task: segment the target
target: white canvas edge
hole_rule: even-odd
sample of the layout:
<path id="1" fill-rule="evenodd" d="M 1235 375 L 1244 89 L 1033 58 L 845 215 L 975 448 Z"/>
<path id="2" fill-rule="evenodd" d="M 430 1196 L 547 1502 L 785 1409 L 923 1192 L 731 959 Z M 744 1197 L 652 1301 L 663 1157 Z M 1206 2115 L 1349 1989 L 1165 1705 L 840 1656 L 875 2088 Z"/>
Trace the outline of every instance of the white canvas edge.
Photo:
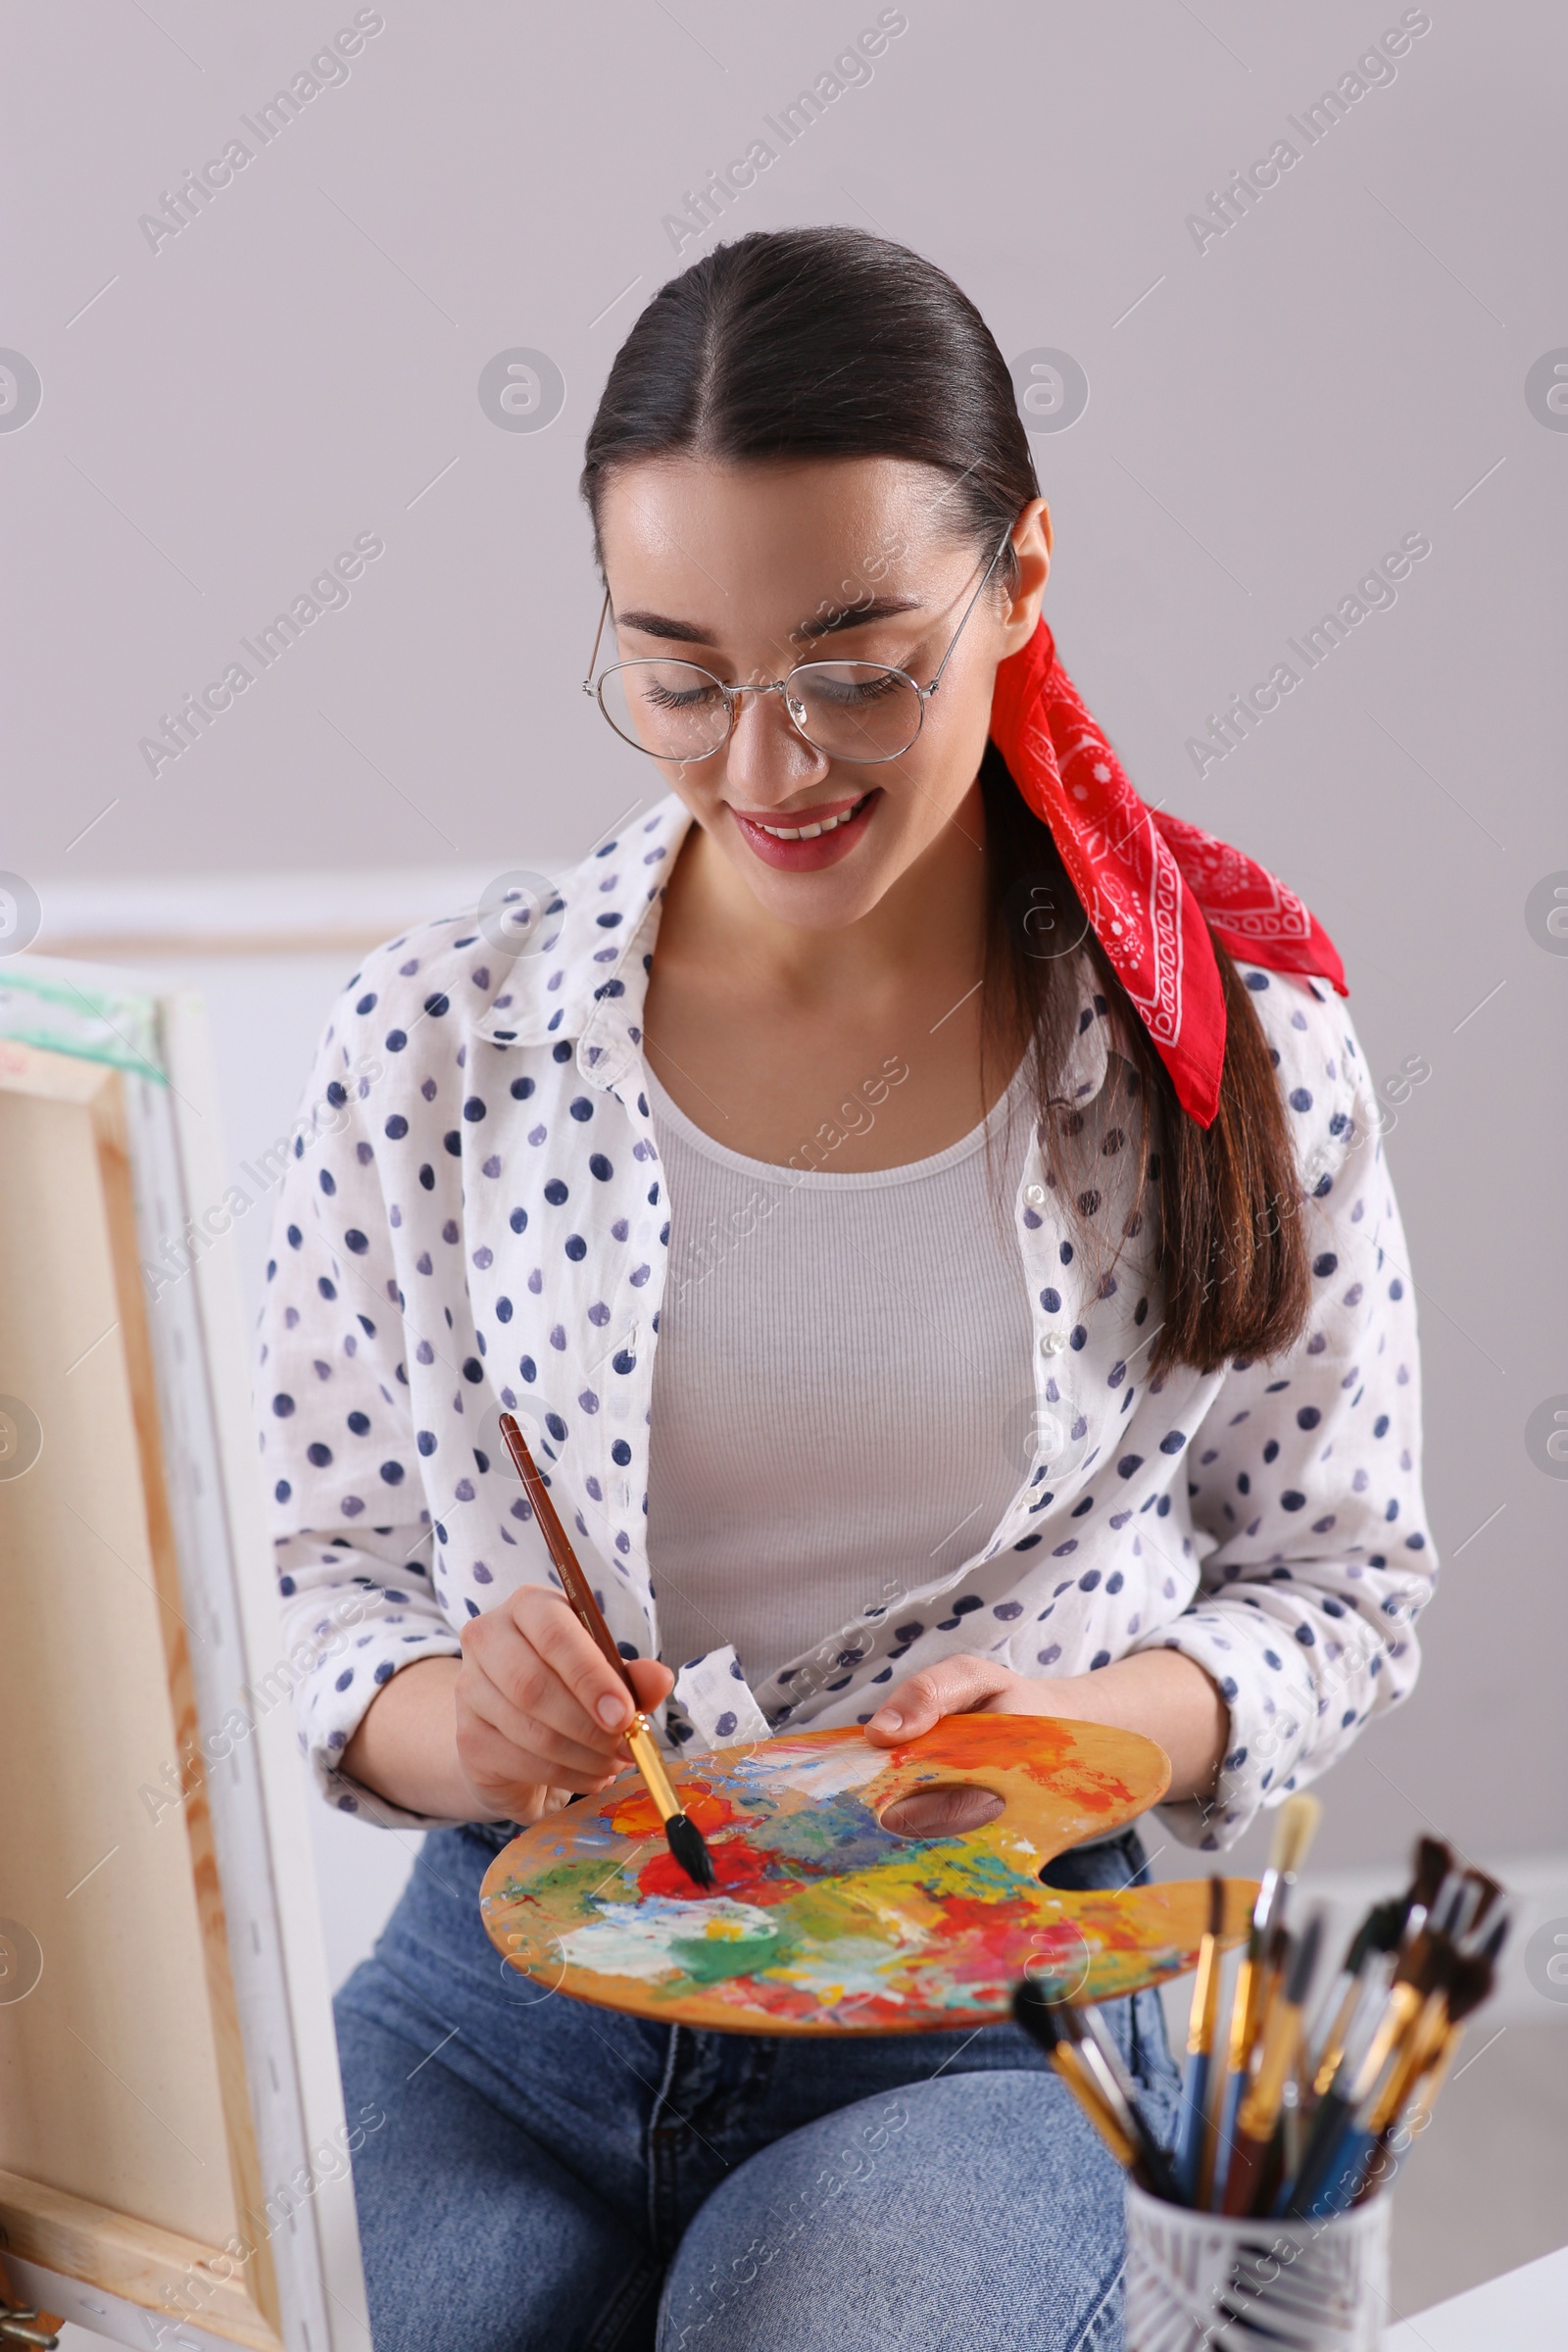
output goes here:
<path id="1" fill-rule="evenodd" d="M 343 2149 L 346 2124 L 307 1807 L 311 1797 L 298 1752 L 292 1708 L 285 1701 L 260 1716 L 248 1745 L 258 1770 L 276 1935 L 286 1986 L 290 2039 L 305 2149 Z M 205 1347 L 209 1406 L 216 1428 L 233 1557 L 233 1599 L 238 1611 L 245 1683 L 250 1684 L 282 1656 L 281 1624 L 258 1461 L 243 1308 L 233 1251 L 217 1248 L 196 1258 L 193 1276 Z M 194 991 L 163 997 L 163 1026 L 182 1165 L 193 1211 L 221 1200 L 228 1183 L 219 1144 L 218 1098 L 204 1007 Z M 330 2352 L 360 2352 L 370 2340 L 351 2175 L 346 2167 L 335 2177 L 322 2178 L 309 2199 Z M 220 1846 L 220 1868 L 228 1893 L 226 1864 L 241 1860 Z M 281 2230 L 273 2240 L 282 2285 L 285 2246 Z"/>

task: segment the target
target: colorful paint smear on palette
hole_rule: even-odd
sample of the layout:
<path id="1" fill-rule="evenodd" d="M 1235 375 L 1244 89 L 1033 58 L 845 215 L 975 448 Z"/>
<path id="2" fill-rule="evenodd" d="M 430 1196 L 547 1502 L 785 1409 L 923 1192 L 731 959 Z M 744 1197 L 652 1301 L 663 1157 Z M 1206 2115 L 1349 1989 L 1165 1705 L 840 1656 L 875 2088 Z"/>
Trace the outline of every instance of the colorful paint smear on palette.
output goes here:
<path id="1" fill-rule="evenodd" d="M 487 1933 L 513 1964 L 553 1990 L 662 2021 L 766 2034 L 884 2033 L 980 2025 L 1007 2014 L 1014 1985 L 1027 1974 L 1081 2001 L 1118 1996 L 1193 1967 L 1207 1916 L 1207 1881 L 1081 1894 L 1043 1886 L 1040 1870 L 1066 1847 L 1128 1823 L 1160 1797 L 1170 1775 L 1164 1752 L 1137 1735 L 1053 1718 L 983 1714 L 948 1718 L 926 1737 L 895 1750 L 874 1747 L 858 1729 L 797 1735 L 717 1751 L 673 1774 L 678 1795 L 710 1845 L 718 1882 L 711 1895 L 697 1894 L 668 1853 L 657 1815 L 634 1774 L 522 1834 L 494 1861 L 480 1898 Z M 987 1789 L 1002 1802 L 995 1818 L 964 1832 L 911 1839 L 883 1824 L 900 1798 L 952 1788 Z M 1227 1939 L 1244 1933 L 1251 1891 L 1235 1881 L 1228 1899 Z"/>

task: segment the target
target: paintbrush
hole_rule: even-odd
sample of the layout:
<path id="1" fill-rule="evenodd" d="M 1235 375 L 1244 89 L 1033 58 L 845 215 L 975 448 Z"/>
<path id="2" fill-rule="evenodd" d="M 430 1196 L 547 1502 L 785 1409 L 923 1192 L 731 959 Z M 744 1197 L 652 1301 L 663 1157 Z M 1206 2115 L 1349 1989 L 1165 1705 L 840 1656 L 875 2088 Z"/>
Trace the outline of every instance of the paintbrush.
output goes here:
<path id="1" fill-rule="evenodd" d="M 1465 1878 L 1478 1891 L 1479 1898 L 1471 1922 L 1472 1931 L 1478 1930 L 1488 1923 L 1502 1892 L 1499 1883 L 1473 1866 L 1466 1869 Z"/>
<path id="2" fill-rule="evenodd" d="M 1188 2030 L 1186 2077 L 1173 2164 L 1183 2196 L 1190 2205 L 1198 2201 L 1204 2147 L 1210 2071 L 1217 2022 L 1221 1973 L 1220 1939 L 1225 1906 L 1225 1882 L 1217 1874 L 1210 1877 L 1208 1927 L 1200 1942 Z"/>
<path id="3" fill-rule="evenodd" d="M 1446 1949 L 1423 1938 L 1409 1974 L 1401 1975 L 1388 1991 L 1369 2045 L 1358 2061 L 1346 2061 L 1334 2085 L 1318 2102 L 1300 2170 L 1281 2206 L 1292 2218 L 1313 2218 L 1342 2209 L 1336 2201 L 1349 2155 L 1380 2090 L 1404 2061 L 1432 1991 L 1437 1988 Z"/>
<path id="4" fill-rule="evenodd" d="M 1319 2098 L 1329 2090 L 1344 2059 L 1351 2030 L 1374 1971 L 1400 1940 L 1407 1905 L 1396 1899 L 1373 1906 L 1357 1930 L 1325 2003 L 1319 2024 L 1306 2044 L 1312 2054 L 1304 2071 L 1306 2080 Z"/>
<path id="5" fill-rule="evenodd" d="M 1448 1848 L 1426 1838 L 1419 1844 L 1416 1880 L 1412 1886 L 1404 1935 L 1394 1975 L 1367 2048 L 1354 2060 L 1343 2060 L 1336 2078 L 1319 2100 L 1298 2176 L 1282 2210 L 1298 2219 L 1342 2209 L 1336 2204 L 1357 2137 L 1380 2093 L 1408 2056 L 1428 2000 L 1446 1979 L 1454 1955 L 1443 1924 L 1473 1913 L 1477 1896 L 1462 1875 L 1449 1869 L 1436 1887 L 1432 1883 L 1448 1858 Z"/>
<path id="6" fill-rule="evenodd" d="M 1015 1988 L 1014 2017 L 1045 2053 L 1117 2161 L 1148 2185 L 1142 2177 L 1137 2146 L 1112 2114 L 1095 2081 L 1089 2076 L 1079 2051 L 1059 2026 L 1052 2005 L 1039 1986 L 1028 1982 Z"/>
<path id="7" fill-rule="evenodd" d="M 1216 2193 L 1222 2191 L 1224 2172 L 1240 2101 L 1250 2071 L 1262 2015 L 1266 1984 L 1265 1967 L 1273 1930 L 1281 1923 L 1291 1887 L 1314 1837 L 1322 1812 L 1320 1800 L 1306 1793 L 1297 1793 L 1282 1805 L 1268 1864 L 1260 1887 L 1234 1990 L 1226 2073 L 1212 2125 L 1204 2171 Z"/>
<path id="8" fill-rule="evenodd" d="M 1091 2010 L 1080 2010 L 1068 2001 L 1052 2001 L 1040 1985 L 1027 1980 L 1014 1990 L 1014 2018 L 1047 2054 L 1111 2150 L 1145 2189 L 1168 2202 L 1181 2202 L 1169 2158 L 1146 2122 L 1140 2106 L 1136 2086 L 1106 2030 Z"/>
<path id="9" fill-rule="evenodd" d="M 690 1880 L 705 1892 L 716 1884 L 712 1858 L 698 1827 L 683 1810 L 666 1774 L 649 1716 L 642 1711 L 632 1679 L 604 1619 L 514 1416 L 503 1412 L 499 1428 L 523 1484 L 569 1605 L 630 1694 L 635 1713 L 622 1737 L 661 1818 L 671 1856 Z"/>
<path id="10" fill-rule="evenodd" d="M 1417 1840 L 1417 1863 L 1410 1889 L 1404 1899 L 1405 1917 L 1402 1930 L 1402 1946 L 1408 1946 L 1424 1931 L 1428 1915 L 1453 1869 L 1452 1851 L 1446 1841 L 1424 1836 Z"/>
<path id="11" fill-rule="evenodd" d="M 1278 2178 L 1270 2180 L 1265 2185 L 1266 2210 L 1273 2212 L 1275 2195 L 1286 2180 L 1294 2179 L 1305 2148 L 1309 2115 L 1310 2065 L 1304 2035 L 1298 2049 L 1297 2062 L 1287 2080 L 1282 2105 L 1276 2149 Z"/>
<path id="12" fill-rule="evenodd" d="M 1240 2103 L 1237 2115 L 1236 2138 L 1226 2175 L 1224 2212 L 1239 2218 L 1256 2210 L 1265 2170 L 1282 2110 L 1287 2079 L 1295 2062 L 1302 2028 L 1302 2013 L 1315 1970 L 1324 1927 L 1324 1914 L 1315 1912 L 1287 1963 L 1279 1995 L 1268 2007 L 1256 2072 Z"/>
<path id="13" fill-rule="evenodd" d="M 1495 1980 L 1495 1963 L 1510 1930 L 1511 1920 L 1505 1915 L 1498 1919 L 1477 1954 L 1466 1957 L 1449 1993 L 1445 2033 L 1392 2138 L 1404 2136 L 1407 2146 L 1425 2129 L 1463 2037 L 1468 2015 L 1491 1991 Z"/>
<path id="14" fill-rule="evenodd" d="M 1435 1949 L 1427 1974 L 1433 1985 L 1417 2014 L 1407 2017 L 1390 2050 L 1382 2076 L 1344 2124 L 1310 2198 L 1313 2218 L 1340 2214 L 1370 2192 L 1391 2168 L 1380 2157 L 1418 2082 L 1439 2055 L 1447 2031 L 1447 1991 L 1458 1966 L 1449 1948 Z M 1485 1981 L 1473 1997 L 1479 1999 L 1490 1986 L 1490 1971 L 1485 1971 Z"/>
<path id="15" fill-rule="evenodd" d="M 1509 1932 L 1509 1919 L 1502 1915 L 1476 1951 L 1449 1950 L 1440 1955 L 1438 1984 L 1408 2038 L 1402 2059 L 1392 2071 L 1366 2120 L 1363 2148 L 1359 2163 L 1350 2168 L 1361 2183 L 1349 2200 L 1354 2203 L 1367 2193 L 1372 2168 L 1384 2158 L 1380 2171 L 1390 2171 L 1387 2161 L 1397 2138 L 1408 2148 L 1418 2109 L 1429 2114 L 1448 2071 L 1467 2018 L 1492 1992 L 1495 1980 L 1495 1962 Z M 1488 1909 L 1500 1889 L 1489 1881 L 1494 1891 L 1484 1898 Z"/>
<path id="16" fill-rule="evenodd" d="M 1169 2156 L 1145 2119 L 1136 2082 L 1103 2020 L 1093 2006 L 1080 2007 L 1070 2001 L 1060 2004 L 1064 2025 L 1087 2070 L 1100 2085 L 1107 2106 L 1138 2150 L 1140 2174 L 1151 2192 L 1166 2201 L 1180 2204 L 1181 2196 Z"/>

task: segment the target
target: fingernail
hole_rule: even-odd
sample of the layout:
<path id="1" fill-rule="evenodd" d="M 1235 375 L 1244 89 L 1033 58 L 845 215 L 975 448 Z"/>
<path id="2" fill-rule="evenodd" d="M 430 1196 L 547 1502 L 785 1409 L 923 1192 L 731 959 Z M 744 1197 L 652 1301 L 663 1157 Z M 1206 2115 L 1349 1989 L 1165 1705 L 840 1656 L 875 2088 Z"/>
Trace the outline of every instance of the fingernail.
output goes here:
<path id="1" fill-rule="evenodd" d="M 609 1729 L 618 1729 L 626 1719 L 626 1703 L 624 1699 L 612 1693 L 608 1693 L 598 1702 L 597 1711 L 600 1721 Z"/>
<path id="2" fill-rule="evenodd" d="M 902 1728 L 904 1719 L 899 1711 L 891 1709 L 882 1709 L 872 1718 L 872 1728 L 885 1731 L 895 1731 Z"/>

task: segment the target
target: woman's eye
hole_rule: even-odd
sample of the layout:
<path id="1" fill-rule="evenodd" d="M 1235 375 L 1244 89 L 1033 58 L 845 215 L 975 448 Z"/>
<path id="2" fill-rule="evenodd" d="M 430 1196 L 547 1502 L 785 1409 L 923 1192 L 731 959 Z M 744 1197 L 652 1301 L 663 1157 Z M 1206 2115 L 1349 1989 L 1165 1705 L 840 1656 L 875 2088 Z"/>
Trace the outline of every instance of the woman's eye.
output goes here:
<path id="1" fill-rule="evenodd" d="M 903 681 L 890 670 L 870 678 L 852 680 L 825 679 L 812 682 L 811 692 L 820 700 L 830 702 L 839 707 L 860 707 L 886 698 L 902 689 Z"/>
<path id="2" fill-rule="evenodd" d="M 656 682 L 644 687 L 643 699 L 654 707 L 663 710 L 687 710 L 699 707 L 716 697 L 719 690 L 715 687 L 695 686 L 679 690 L 671 689 Z"/>

